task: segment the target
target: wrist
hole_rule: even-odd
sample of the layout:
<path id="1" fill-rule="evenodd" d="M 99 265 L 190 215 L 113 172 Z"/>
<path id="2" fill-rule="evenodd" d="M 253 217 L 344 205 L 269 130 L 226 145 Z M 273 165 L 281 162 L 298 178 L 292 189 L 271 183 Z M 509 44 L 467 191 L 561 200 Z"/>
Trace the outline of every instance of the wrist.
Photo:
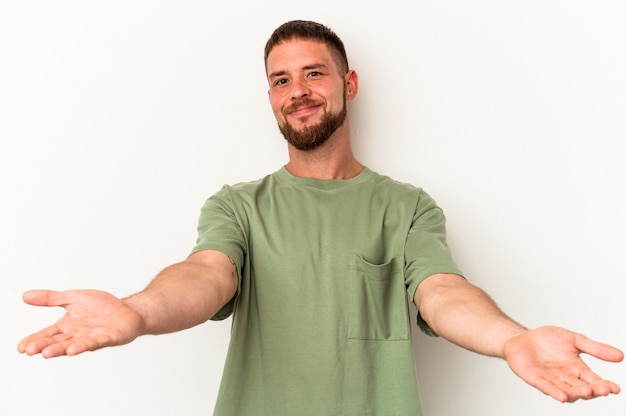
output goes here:
<path id="1" fill-rule="evenodd" d="M 499 358 L 506 359 L 506 355 L 510 353 L 508 346 L 510 345 L 511 341 L 516 339 L 519 337 L 524 335 L 530 331 L 526 328 L 514 322 L 512 323 L 514 324 L 502 332 L 501 337 L 501 341 L 496 345 L 500 345 L 498 349 L 493 355 Z"/>
<path id="2" fill-rule="evenodd" d="M 151 333 L 149 328 L 147 308 L 141 298 L 140 294 L 135 294 L 128 297 L 120 299 L 125 306 L 134 311 L 139 318 L 138 333 L 139 336 L 146 335 Z"/>

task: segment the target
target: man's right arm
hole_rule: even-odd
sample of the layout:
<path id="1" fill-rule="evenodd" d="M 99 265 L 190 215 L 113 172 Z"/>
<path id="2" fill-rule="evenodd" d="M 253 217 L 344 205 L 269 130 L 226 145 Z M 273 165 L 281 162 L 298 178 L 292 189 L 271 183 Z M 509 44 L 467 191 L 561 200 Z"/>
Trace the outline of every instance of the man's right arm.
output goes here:
<path id="1" fill-rule="evenodd" d="M 54 324 L 23 339 L 18 346 L 18 351 L 30 355 L 41 353 L 46 358 L 64 355 L 73 355 L 106 347 L 127 344 L 142 335 L 167 333 L 182 330 L 204 322 L 216 314 L 236 293 L 238 285 L 237 269 L 233 261 L 224 253 L 213 250 L 203 250 L 190 255 L 186 260 L 168 267 L 158 274 L 144 290 L 122 300 L 106 292 L 91 290 L 73 290 L 60 292 L 47 290 L 28 291 L 23 296 L 25 303 L 37 306 L 62 306 L 67 313 Z"/>
<path id="2" fill-rule="evenodd" d="M 238 288 L 237 268 L 234 262 L 224 253 L 214 250 L 203 250 L 192 254 L 184 261 L 168 267 L 156 276 L 152 282 L 142 291 L 122 300 L 125 304 L 137 312 L 142 318 L 141 335 L 170 333 L 189 328 L 202 323 L 214 316 L 222 307 L 232 299 Z"/>

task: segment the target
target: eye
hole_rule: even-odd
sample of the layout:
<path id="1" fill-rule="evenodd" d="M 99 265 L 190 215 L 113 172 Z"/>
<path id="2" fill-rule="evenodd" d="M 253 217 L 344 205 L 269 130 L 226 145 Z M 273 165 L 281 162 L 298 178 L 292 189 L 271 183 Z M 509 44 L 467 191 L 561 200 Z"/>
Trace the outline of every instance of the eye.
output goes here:
<path id="1" fill-rule="evenodd" d="M 287 78 L 278 78 L 273 82 L 273 86 L 281 86 L 287 84 L 288 81 Z"/>
<path id="2" fill-rule="evenodd" d="M 308 77 L 312 78 L 319 77 L 323 75 L 321 72 L 317 71 L 311 71 L 308 75 Z"/>

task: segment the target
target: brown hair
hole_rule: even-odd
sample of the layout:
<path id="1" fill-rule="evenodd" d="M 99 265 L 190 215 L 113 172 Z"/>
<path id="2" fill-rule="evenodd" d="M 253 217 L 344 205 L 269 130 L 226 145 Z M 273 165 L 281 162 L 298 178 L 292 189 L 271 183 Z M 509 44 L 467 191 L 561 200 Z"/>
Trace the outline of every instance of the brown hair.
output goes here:
<path id="1" fill-rule="evenodd" d="M 337 67 L 341 74 L 348 73 L 349 67 L 347 57 L 343 43 L 339 37 L 328 27 L 312 21 L 298 20 L 292 20 L 281 25 L 274 31 L 268 40 L 265 47 L 264 56 L 265 65 L 267 68 L 267 62 L 268 56 L 273 48 L 277 45 L 283 42 L 294 39 L 302 39 L 318 41 L 327 45 L 330 49 L 335 59 Z"/>

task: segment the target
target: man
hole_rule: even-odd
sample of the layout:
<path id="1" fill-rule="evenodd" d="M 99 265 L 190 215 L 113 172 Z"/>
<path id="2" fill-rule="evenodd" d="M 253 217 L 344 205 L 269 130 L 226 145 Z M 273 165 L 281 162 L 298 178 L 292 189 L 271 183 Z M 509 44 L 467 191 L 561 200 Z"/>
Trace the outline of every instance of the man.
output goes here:
<path id="1" fill-rule="evenodd" d="M 349 68 L 343 43 L 329 28 L 314 22 L 290 21 L 276 29 L 266 44 L 265 61 L 272 110 L 288 145 L 289 161 L 282 169 L 258 181 L 227 186 L 206 201 L 199 220 L 197 244 L 188 258 L 163 270 L 143 291 L 122 300 L 102 291 L 30 291 L 23 295 L 27 304 L 64 307 L 68 313 L 57 323 L 22 340 L 18 351 L 50 357 L 75 354 L 108 346 L 125 344 L 144 334 L 158 334 L 182 330 L 212 319 L 223 319 L 233 314 L 231 342 L 214 415 L 421 415 L 410 334 L 407 295 L 417 305 L 419 326 L 428 334 L 436 334 L 477 353 L 506 359 L 512 370 L 525 381 L 559 401 L 572 401 L 619 393 L 619 386 L 594 374 L 578 356 L 583 352 L 614 363 L 623 360 L 623 352 L 565 329 L 550 327 L 528 330 L 506 316 L 484 292 L 467 281 L 453 261 L 445 240 L 445 217 L 425 191 L 378 174 L 363 166 L 352 154 L 347 104 L 358 92 L 358 74 Z"/>

